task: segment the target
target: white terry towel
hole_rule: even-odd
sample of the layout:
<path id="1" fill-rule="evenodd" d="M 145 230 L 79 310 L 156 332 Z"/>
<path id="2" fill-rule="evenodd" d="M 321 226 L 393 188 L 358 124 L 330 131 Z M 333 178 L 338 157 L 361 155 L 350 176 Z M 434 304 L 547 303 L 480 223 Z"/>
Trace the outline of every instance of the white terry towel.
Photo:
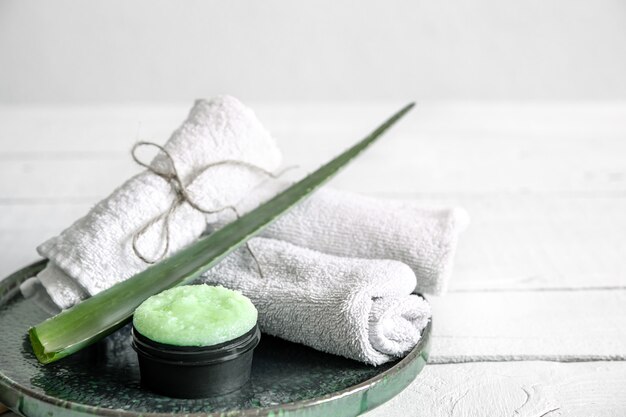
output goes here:
<path id="1" fill-rule="evenodd" d="M 463 208 L 426 208 L 406 201 L 379 199 L 325 187 L 295 207 L 262 232 L 261 236 L 285 241 L 325 253 L 342 256 L 375 259 L 390 259 L 400 261 L 411 267 L 417 278 L 415 292 L 437 295 L 445 293 L 452 272 L 454 256 L 459 236 L 469 223 L 469 216 Z M 271 181 L 263 184 L 239 204 L 239 211 L 246 212 L 290 184 L 283 181 Z"/>
<path id="2" fill-rule="evenodd" d="M 371 364 L 378 365 L 403 356 L 415 346 L 430 318 L 430 306 L 424 299 L 411 293 L 416 285 L 415 275 L 407 265 L 397 261 L 348 258 L 329 255 L 273 239 L 252 238 L 249 244 L 260 265 L 262 276 L 258 272 L 257 265 L 246 248 L 240 248 L 201 277 L 200 282 L 219 285 L 238 290 L 251 299 L 259 312 L 259 326 L 263 332 L 324 351 Z"/>
<path id="3" fill-rule="evenodd" d="M 133 236 L 148 222 L 169 210 L 176 196 L 169 181 L 147 170 L 130 179 L 62 233 L 38 246 L 38 253 L 52 261 L 37 277 L 56 305 L 66 309 L 88 295 L 93 295 L 147 268 L 148 264 L 137 257 L 132 247 Z M 243 166 L 221 165 L 202 171 L 206 165 L 224 160 L 240 160 L 270 171 L 277 169 L 281 161 L 281 155 L 276 143 L 251 110 L 232 97 L 224 96 L 209 101 L 197 100 L 184 124 L 175 131 L 164 147 L 172 157 L 180 177 L 197 204 L 204 208 L 215 209 L 234 204 L 247 192 L 267 178 L 262 173 Z M 194 241 L 204 232 L 207 222 L 213 222 L 219 215 L 208 215 L 194 209 L 184 202 L 173 213 L 170 219 L 169 247 L 168 255 Z M 150 258 L 157 258 L 164 247 L 164 236 L 161 221 L 149 229 L 138 242 L 140 252 Z M 160 152 L 150 165 L 161 172 L 172 172 L 170 161 Z M 25 294 L 37 287 L 33 281 L 27 281 L 22 289 Z"/>

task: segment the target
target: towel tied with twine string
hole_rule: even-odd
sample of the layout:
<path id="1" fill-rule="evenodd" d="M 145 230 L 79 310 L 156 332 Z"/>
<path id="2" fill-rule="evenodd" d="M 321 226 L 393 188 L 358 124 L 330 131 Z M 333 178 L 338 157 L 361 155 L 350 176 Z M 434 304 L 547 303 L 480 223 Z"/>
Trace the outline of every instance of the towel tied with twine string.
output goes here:
<path id="1" fill-rule="evenodd" d="M 220 166 L 226 165 L 243 167 L 267 176 L 275 180 L 296 166 L 290 166 L 277 173 L 272 172 L 254 164 L 241 160 L 228 159 L 217 161 L 201 167 L 186 185 L 179 174 L 173 156 L 162 146 L 153 142 L 141 141 L 135 144 L 131 151 L 131 156 L 136 163 L 168 182 L 175 195 L 173 202 L 166 211 L 150 220 L 145 224 L 132 236 L 132 248 L 135 255 L 144 262 L 148 264 L 155 264 L 164 258 L 168 254 L 170 243 L 170 220 L 175 211 L 183 204 L 187 204 L 197 211 L 206 214 L 216 214 L 228 210 L 235 214 L 236 218 L 240 218 L 240 213 L 234 205 L 227 205 L 216 208 L 206 208 L 197 203 L 187 189 L 197 178 L 210 169 Z M 162 248 L 156 257 L 150 257 L 140 251 L 138 242 L 150 229 L 161 223 L 161 234 L 163 238 Z M 137 150 L 142 147 L 154 147 L 164 155 L 170 166 L 170 171 L 160 171 L 153 166 L 140 160 L 137 154 Z M 258 260 L 250 246 L 246 243 L 247 248 L 255 262 L 262 277 L 262 272 Z"/>

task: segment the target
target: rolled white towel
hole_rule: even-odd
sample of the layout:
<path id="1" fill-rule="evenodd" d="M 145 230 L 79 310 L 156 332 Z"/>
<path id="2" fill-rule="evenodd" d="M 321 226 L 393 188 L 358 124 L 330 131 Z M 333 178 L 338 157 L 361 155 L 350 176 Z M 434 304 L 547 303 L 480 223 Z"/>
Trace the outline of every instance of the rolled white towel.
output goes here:
<path id="1" fill-rule="evenodd" d="M 463 208 L 435 208 L 421 207 L 413 202 L 374 198 L 326 187 L 321 189 L 280 218 L 262 232 L 261 236 L 285 241 L 325 253 L 342 256 L 373 259 L 390 259 L 400 261 L 411 267 L 417 278 L 415 292 L 437 295 L 445 293 L 452 272 L 458 239 L 469 223 L 469 216 Z M 270 181 L 262 184 L 239 203 L 240 211 L 247 212 L 289 185 L 284 181 Z"/>
<path id="2" fill-rule="evenodd" d="M 414 273 L 408 266 L 398 261 L 358 259 L 329 255 L 273 239 L 253 238 L 248 242 L 260 266 L 263 275 L 258 273 L 257 265 L 246 248 L 240 248 L 201 277 L 201 282 L 237 289 L 250 298 L 259 311 L 259 325 L 263 332 L 324 351 L 371 364 L 378 365 L 403 356 L 415 346 L 430 318 L 430 308 L 428 302 L 418 295 L 411 294 L 416 285 Z"/>
<path id="3" fill-rule="evenodd" d="M 45 242 L 37 248 L 40 255 L 50 260 L 49 264 L 37 277 L 56 305 L 66 309 L 86 296 L 93 295 L 145 269 L 149 266 L 136 255 L 132 246 L 133 237 L 150 221 L 168 211 L 176 196 L 169 182 L 151 171 L 147 170 L 130 179 L 59 235 Z M 224 96 L 209 101 L 197 100 L 186 121 L 173 134 L 164 147 L 174 161 L 178 174 L 196 203 L 203 208 L 216 209 L 233 204 L 267 177 L 251 168 L 230 164 L 218 166 L 202 171 L 209 164 L 225 160 L 243 161 L 269 171 L 276 170 L 281 162 L 281 155 L 276 143 L 251 110 L 232 97 Z M 205 231 L 207 222 L 216 221 L 219 215 L 200 212 L 184 202 L 171 214 L 168 255 L 194 241 Z M 147 230 L 138 241 L 138 249 L 149 258 L 156 258 L 163 250 L 166 238 L 162 232 L 162 221 Z M 158 153 L 150 166 L 160 172 L 172 172 L 172 167 L 164 154 Z M 24 284 L 24 294 L 37 287 L 32 280 Z"/>

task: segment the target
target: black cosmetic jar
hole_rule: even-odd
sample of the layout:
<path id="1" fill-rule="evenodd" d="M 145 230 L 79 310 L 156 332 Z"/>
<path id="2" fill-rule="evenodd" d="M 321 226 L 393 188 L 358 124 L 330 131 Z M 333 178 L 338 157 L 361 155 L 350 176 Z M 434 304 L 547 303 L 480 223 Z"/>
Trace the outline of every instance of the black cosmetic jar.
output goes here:
<path id="1" fill-rule="evenodd" d="M 237 390 L 249 382 L 254 349 L 260 341 L 260 332 L 256 324 L 251 330 L 239 337 L 220 344 L 209 346 L 180 346 L 158 343 L 140 334 L 133 326 L 132 333 L 132 346 L 138 356 L 142 386 L 160 395 L 178 398 L 201 398 L 226 394 Z"/>

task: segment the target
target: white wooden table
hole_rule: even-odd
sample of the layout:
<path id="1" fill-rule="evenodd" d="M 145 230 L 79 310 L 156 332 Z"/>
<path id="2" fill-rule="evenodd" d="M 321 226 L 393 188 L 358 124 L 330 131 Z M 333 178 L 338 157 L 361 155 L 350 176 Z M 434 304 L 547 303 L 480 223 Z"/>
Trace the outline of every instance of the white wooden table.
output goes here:
<path id="1" fill-rule="evenodd" d="M 431 362 L 408 389 L 386 404 L 370 412 L 367 416 L 626 416 L 626 103 L 530 104 L 425 103 L 420 106 L 362 158 L 339 175 L 332 185 L 377 196 L 423 201 L 429 204 L 457 204 L 468 208 L 473 222 L 460 243 L 451 289 L 445 297 L 433 299 L 435 323 Z M 36 259 L 35 246 L 61 230 L 138 169 L 129 156 L 130 145 L 140 138 L 163 142 L 183 119 L 191 103 L 175 105 L 98 106 L 86 107 L 0 107 L 0 277 Z M 269 105 L 252 103 L 259 116 L 279 140 L 287 160 L 310 170 L 361 137 L 402 103 L 356 104 Z"/>

